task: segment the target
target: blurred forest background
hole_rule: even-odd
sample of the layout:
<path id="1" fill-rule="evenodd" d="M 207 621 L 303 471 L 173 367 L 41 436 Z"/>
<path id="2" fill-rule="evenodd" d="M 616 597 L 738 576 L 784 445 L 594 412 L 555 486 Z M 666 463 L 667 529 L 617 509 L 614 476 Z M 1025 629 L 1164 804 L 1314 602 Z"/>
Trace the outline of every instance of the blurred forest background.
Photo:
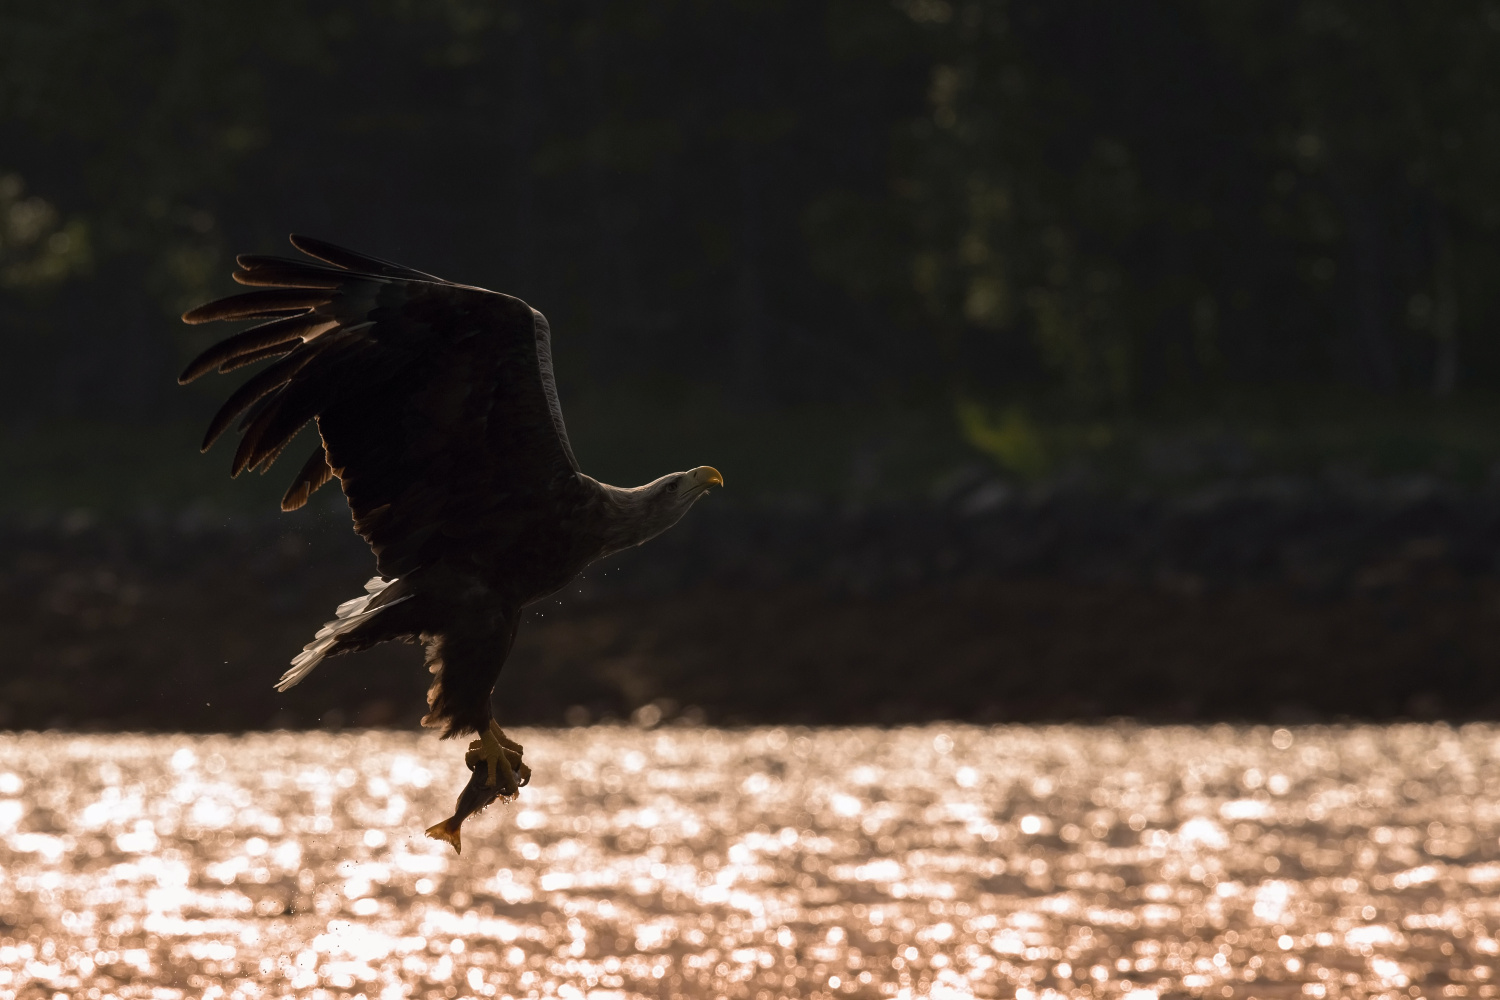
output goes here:
<path id="1" fill-rule="evenodd" d="M 118 0 L 49 4 L 0 2 L 0 454 L 12 468 L 6 506 L 177 501 L 211 488 L 223 503 L 247 496 L 191 455 L 199 424 L 222 385 L 176 388 L 173 375 L 210 334 L 176 322 L 183 308 L 226 290 L 232 252 L 284 252 L 287 231 L 302 231 L 527 299 L 553 319 L 564 399 L 587 466 L 620 478 L 714 460 L 746 491 L 914 494 L 978 455 L 1019 477 L 1196 478 L 1340 467 L 1485 481 L 1497 452 L 1500 296 L 1500 4 L 1289 0 L 1272 4 L 1015 0 L 686 4 L 662 0 L 538 3 L 468 0 L 232 3 Z"/>
<path id="2" fill-rule="evenodd" d="M 1466 622 L 1412 641 L 1393 678 L 1442 648 L 1461 668 L 1446 697 L 1497 705 L 1478 637 L 1500 610 L 1492 590 L 1500 530 L 1490 496 L 1500 485 L 1500 2 L 1073 0 L 752 0 L 707 4 L 652 0 L 260 0 L 79 0 L 64 4 L 0 0 L 0 504 L 41 560 L 11 567 L 9 591 L 45 595 L 72 558 L 36 538 L 71 538 L 114 517 L 219 524 L 272 508 L 285 477 L 229 484 L 226 455 L 200 459 L 194 446 L 226 380 L 177 387 L 175 372 L 218 331 L 180 325 L 181 310 L 226 291 L 234 252 L 287 253 L 286 233 L 301 231 L 454 279 L 520 295 L 551 318 L 563 405 L 582 465 L 605 481 L 632 483 L 707 461 L 726 472 L 725 504 L 854 512 L 895 505 L 1000 517 L 1013 498 L 1090 495 L 1093 507 L 1049 521 L 1058 537 L 1085 537 L 1117 496 L 1270 495 L 1278 507 L 1237 569 L 1182 566 L 1206 550 L 1187 544 L 1127 556 L 1103 576 L 1069 557 L 995 556 L 1008 574 L 1136 581 L 1129 593 L 1197 594 L 1252 567 L 1297 592 L 1365 594 L 1378 566 L 1443 566 L 1463 582 Z M 1324 501 L 1314 529 L 1294 513 L 1331 488 L 1418 513 L 1403 521 Z M 127 604 L 123 569 L 96 587 L 86 571 L 54 605 Z M 1368 713 L 1434 709 L 1444 698 L 1403 680 Z M 274 530 L 345 531 L 336 494 Z M 1351 523 L 1376 525 L 1321 563 L 1293 555 Z M 1246 712 L 1305 711 L 1320 695 L 1269 693 Z M 638 684 L 633 694 L 589 695 L 625 712 L 654 694 Z M 1037 613 L 1037 643 L 1072 626 Z M 979 622 L 1000 598 L 991 594 L 958 617 Z M 1181 713 L 1235 711 L 1206 695 Z M 32 682 L 11 704 L 51 704 Z M 1140 523 L 1179 524 L 1165 507 Z M 60 637 L 36 647 L 49 664 Z"/>

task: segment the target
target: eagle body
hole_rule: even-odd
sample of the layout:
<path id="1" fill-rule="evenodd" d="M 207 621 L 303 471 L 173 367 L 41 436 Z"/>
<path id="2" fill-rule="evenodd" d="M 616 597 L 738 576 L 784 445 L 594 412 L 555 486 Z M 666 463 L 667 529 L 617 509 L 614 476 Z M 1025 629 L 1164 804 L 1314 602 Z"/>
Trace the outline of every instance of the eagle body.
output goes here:
<path id="1" fill-rule="evenodd" d="M 269 467 L 304 425 L 315 421 L 319 439 L 281 502 L 286 511 L 302 506 L 316 489 L 337 477 L 359 532 L 375 554 L 377 573 L 362 596 L 344 603 L 277 683 L 285 691 L 327 657 L 389 641 L 422 642 L 433 678 L 425 724 L 442 729 L 445 736 L 485 732 L 493 723 L 491 695 L 526 606 L 557 591 L 598 558 L 648 540 L 673 524 L 722 477 L 707 465 L 628 489 L 600 483 L 580 471 L 568 439 L 553 378 L 549 325 L 543 316 L 518 298 L 442 279 L 312 239 L 294 236 L 291 243 L 313 260 L 242 255 L 235 280 L 256 289 L 207 304 L 184 314 L 186 323 L 251 319 L 261 322 L 208 348 L 183 371 L 181 382 L 275 358 L 232 394 L 209 425 L 204 450 L 237 420 L 242 433 L 231 471 Z"/>

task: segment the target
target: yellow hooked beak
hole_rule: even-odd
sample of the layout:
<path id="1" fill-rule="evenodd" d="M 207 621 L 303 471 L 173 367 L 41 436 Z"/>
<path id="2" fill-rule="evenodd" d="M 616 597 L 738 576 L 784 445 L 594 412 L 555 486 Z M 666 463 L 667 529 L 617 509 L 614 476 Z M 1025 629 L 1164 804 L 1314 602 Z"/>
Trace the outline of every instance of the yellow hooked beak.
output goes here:
<path id="1" fill-rule="evenodd" d="M 709 486 L 716 485 L 722 487 L 724 483 L 722 476 L 716 468 L 704 466 L 693 469 L 693 476 L 700 489 L 705 489 Z"/>

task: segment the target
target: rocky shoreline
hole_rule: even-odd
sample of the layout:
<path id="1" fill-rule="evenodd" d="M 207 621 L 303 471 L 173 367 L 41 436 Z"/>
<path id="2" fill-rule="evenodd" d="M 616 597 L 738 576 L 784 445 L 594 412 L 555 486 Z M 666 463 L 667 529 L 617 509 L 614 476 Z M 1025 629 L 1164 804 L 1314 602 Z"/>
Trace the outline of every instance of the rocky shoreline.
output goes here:
<path id="1" fill-rule="evenodd" d="M 925 505 L 851 508 L 796 501 L 750 507 L 708 503 L 662 539 L 591 569 L 577 585 L 531 609 L 496 698 L 503 719 L 533 723 L 635 718 L 642 721 L 890 723 L 946 718 L 976 721 L 1096 720 L 1122 716 L 1172 721 L 1500 718 L 1500 498 L 1421 481 L 1341 488 L 1287 481 L 1222 487 L 1183 497 L 1123 497 L 1021 489 L 977 479 Z M 415 648 L 386 648 L 330 662 L 294 691 L 278 696 L 269 685 L 338 602 L 358 592 L 373 563 L 338 511 L 291 518 L 155 517 L 96 525 L 80 515 L 0 523 L 0 631 L 7 659 L 0 676 L 0 728 L 227 730 L 415 724 L 424 706 L 425 675 Z"/>

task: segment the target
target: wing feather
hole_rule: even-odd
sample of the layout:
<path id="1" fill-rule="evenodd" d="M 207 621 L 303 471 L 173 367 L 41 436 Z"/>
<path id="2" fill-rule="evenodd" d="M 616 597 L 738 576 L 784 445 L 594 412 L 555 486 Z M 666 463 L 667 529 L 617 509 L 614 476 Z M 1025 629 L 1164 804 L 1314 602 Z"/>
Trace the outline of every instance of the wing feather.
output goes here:
<path id="1" fill-rule="evenodd" d="M 443 283 L 443 279 L 376 257 L 356 252 L 316 239 L 299 235 L 292 235 L 291 242 L 299 251 L 341 268 L 384 276 Z"/>
<path id="2" fill-rule="evenodd" d="M 341 283 L 341 273 L 335 269 L 316 267 L 295 262 L 285 264 L 260 266 L 250 269 L 235 272 L 231 277 L 239 284 L 248 286 L 310 289 L 337 289 Z"/>
<path id="3" fill-rule="evenodd" d="M 347 269 L 330 266 L 323 262 L 314 262 L 299 258 L 276 255 L 242 254 L 236 257 L 236 263 L 241 270 L 251 271 L 274 268 L 291 268 L 307 271 L 321 271 L 339 275 Z"/>
<path id="4" fill-rule="evenodd" d="M 338 325 L 337 321 L 304 310 L 298 314 L 264 323 L 222 340 L 203 351 L 188 365 L 178 379 L 180 384 L 185 384 L 216 368 L 223 373 L 241 365 L 225 366 L 247 355 L 260 354 L 268 349 L 300 340 L 309 340 Z"/>
<path id="5" fill-rule="evenodd" d="M 310 496 L 333 478 L 333 472 L 327 461 L 324 447 L 321 441 L 305 463 L 281 501 L 281 510 L 286 511 L 296 510 L 306 504 Z"/>
<path id="6" fill-rule="evenodd" d="M 585 493 L 557 403 L 546 320 L 519 299 L 469 286 L 457 285 L 397 264 L 296 235 L 292 245 L 316 261 L 254 255 L 240 256 L 235 281 L 258 289 L 189 311 L 190 320 L 272 318 L 208 349 L 188 366 L 184 379 L 284 354 L 233 392 L 208 427 L 205 449 L 240 417 L 241 437 L 231 471 L 269 466 L 309 420 L 316 420 L 323 443 L 305 463 L 283 497 L 283 509 L 295 509 L 330 478 L 339 477 L 358 529 L 375 551 L 381 575 L 392 578 L 444 559 L 504 562 L 503 547 L 535 538 L 534 525 L 558 522 L 557 505 L 580 502 Z M 486 539 L 487 551 L 477 551 L 477 538 Z"/>
<path id="7" fill-rule="evenodd" d="M 240 415 L 285 384 L 293 374 L 311 360 L 311 355 L 295 352 L 289 356 L 258 373 L 236 390 L 223 405 L 210 422 L 201 447 L 205 452 Z"/>
<path id="8" fill-rule="evenodd" d="M 376 354 L 365 345 L 356 342 L 332 344 L 294 375 L 275 397 L 247 423 L 234 463 L 235 472 L 260 465 L 267 468 L 284 447 L 311 420 L 324 410 L 333 406 L 362 383 L 380 383 L 394 373 L 398 359 L 358 356 Z"/>
<path id="9" fill-rule="evenodd" d="M 282 356 L 290 352 L 294 347 L 294 343 L 289 342 L 274 345 L 250 352 L 238 354 L 234 357 L 221 363 L 216 370 L 220 374 L 227 374 L 240 368 L 269 358 Z"/>
<path id="10" fill-rule="evenodd" d="M 330 297 L 317 291 L 279 288 L 242 293 L 214 301 L 183 313 L 182 322 L 195 325 L 218 320 L 261 318 L 308 310 L 326 304 Z"/>

